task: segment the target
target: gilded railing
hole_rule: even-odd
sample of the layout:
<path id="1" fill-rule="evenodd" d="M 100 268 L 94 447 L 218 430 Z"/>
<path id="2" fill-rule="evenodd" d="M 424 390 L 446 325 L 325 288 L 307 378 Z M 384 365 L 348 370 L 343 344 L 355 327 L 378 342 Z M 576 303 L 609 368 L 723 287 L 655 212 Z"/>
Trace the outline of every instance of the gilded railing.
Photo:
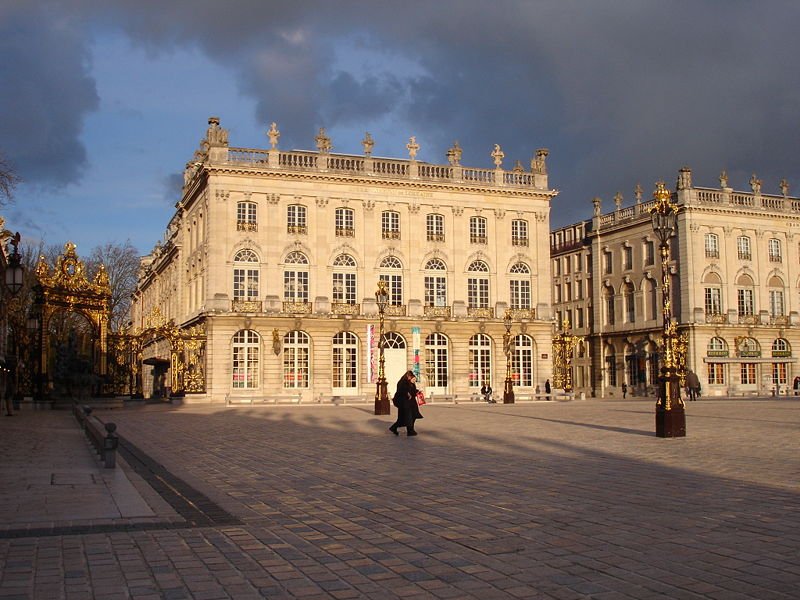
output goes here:
<path id="1" fill-rule="evenodd" d="M 494 310 L 489 307 L 467 307 L 467 316 L 475 318 L 494 318 Z"/>
<path id="2" fill-rule="evenodd" d="M 291 234 L 307 234 L 307 226 L 303 225 L 287 225 L 287 232 Z"/>
<path id="3" fill-rule="evenodd" d="M 232 302 L 232 311 L 237 312 L 249 312 L 247 313 L 262 312 L 262 302 L 255 300 L 241 300 L 234 299 Z"/>
<path id="4" fill-rule="evenodd" d="M 339 315 L 356 315 L 360 314 L 360 304 L 348 303 L 340 303 L 336 302 L 331 305 L 332 314 Z"/>
<path id="5" fill-rule="evenodd" d="M 237 221 L 237 230 L 240 231 L 254 232 L 258 230 L 257 222 L 251 221 Z"/>
<path id="6" fill-rule="evenodd" d="M 289 314 L 310 314 L 312 310 L 312 302 L 302 302 L 284 301 L 282 305 L 282 312 Z"/>
<path id="7" fill-rule="evenodd" d="M 535 309 L 527 308 L 512 308 L 508 310 L 512 320 L 531 319 L 535 319 Z"/>
<path id="8" fill-rule="evenodd" d="M 384 310 L 384 316 L 406 316 L 406 305 L 387 305 Z"/>
<path id="9" fill-rule="evenodd" d="M 443 307 L 435 306 L 424 306 L 424 316 L 430 318 L 442 317 L 446 318 L 450 318 L 451 314 L 451 307 L 447 306 Z"/>
<path id="10" fill-rule="evenodd" d="M 727 324 L 729 320 L 727 314 L 715 313 L 706 313 L 706 322 L 710 324 Z"/>

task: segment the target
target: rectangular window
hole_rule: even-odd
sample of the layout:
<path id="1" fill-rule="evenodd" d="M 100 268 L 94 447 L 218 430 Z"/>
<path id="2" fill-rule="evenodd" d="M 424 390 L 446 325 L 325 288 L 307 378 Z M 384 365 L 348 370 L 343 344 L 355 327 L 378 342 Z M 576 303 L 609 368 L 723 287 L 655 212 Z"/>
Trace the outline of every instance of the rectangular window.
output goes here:
<path id="1" fill-rule="evenodd" d="M 771 317 L 785 316 L 784 299 L 784 295 L 782 290 L 769 290 L 770 314 Z"/>
<path id="2" fill-rule="evenodd" d="M 355 304 L 356 294 L 356 275 L 353 273 L 333 273 L 333 301 L 337 303 Z"/>
<path id="3" fill-rule="evenodd" d="M 512 246 L 528 246 L 528 223 L 524 220 L 512 220 Z"/>
<path id="4" fill-rule="evenodd" d="M 474 388 L 480 388 L 484 382 L 490 383 L 491 379 L 491 357 L 490 350 L 485 347 L 477 347 L 475 348 L 470 348 L 468 352 L 468 357 L 471 371 L 469 378 L 469 387 Z"/>
<path id="5" fill-rule="evenodd" d="M 744 385 L 752 385 L 756 384 L 756 363 L 741 363 L 741 383 Z"/>
<path id="6" fill-rule="evenodd" d="M 633 269 L 633 249 L 627 246 L 623 248 L 624 262 L 624 269 L 629 270 Z"/>
<path id="7" fill-rule="evenodd" d="M 606 358 L 606 368 L 608 379 L 608 385 L 613 387 L 617 385 L 617 368 L 616 364 L 615 357 L 611 356 Z"/>
<path id="8" fill-rule="evenodd" d="M 480 278 L 468 278 L 468 308 L 486 308 L 489 304 L 489 283 L 488 279 Z"/>
<path id="9" fill-rule="evenodd" d="M 448 384 L 448 374 L 447 369 L 448 353 L 446 347 L 436 346 L 428 346 L 426 349 L 426 358 L 425 367 L 427 379 L 427 384 L 429 387 L 442 388 L 446 388 Z"/>
<path id="10" fill-rule="evenodd" d="M 654 243 L 653 241 L 646 241 L 644 246 L 645 260 L 644 262 L 645 266 L 650 266 L 654 265 L 655 260 Z"/>
<path id="11" fill-rule="evenodd" d="M 241 202 L 237 204 L 237 229 L 241 231 L 255 231 L 257 222 L 257 204 L 253 202 Z"/>
<path id="12" fill-rule="evenodd" d="M 529 309 L 531 305 L 531 292 L 530 281 L 522 281 L 510 280 L 511 302 L 511 308 L 516 309 Z"/>
<path id="13" fill-rule="evenodd" d="M 442 215 L 434 214 L 429 214 L 426 219 L 427 231 L 427 241 L 445 241 L 444 226 L 444 219 Z"/>
<path id="14" fill-rule="evenodd" d="M 557 283 L 554 287 L 554 303 L 558 304 L 562 302 L 561 285 Z"/>
<path id="15" fill-rule="evenodd" d="M 532 364 L 533 366 L 532 351 L 531 347 L 524 347 L 516 346 L 512 356 L 511 366 L 513 385 L 523 387 L 532 387 L 533 383 Z"/>
<path id="16" fill-rule="evenodd" d="M 611 251 L 606 251 L 608 252 L 604 252 L 604 269 L 606 274 L 613 274 L 613 257 Z"/>
<path id="17" fill-rule="evenodd" d="M 705 301 L 705 311 L 706 315 L 718 315 L 722 313 L 721 298 L 721 288 L 714 288 L 708 287 L 704 289 Z"/>
<path id="18" fill-rule="evenodd" d="M 354 237 L 355 233 L 354 228 L 354 211 L 350 209 L 338 208 L 335 212 L 335 228 L 336 236 L 341 237 Z"/>
<path id="19" fill-rule="evenodd" d="M 333 363 L 333 388 L 356 388 L 357 361 L 356 349 L 351 347 L 334 346 L 332 355 Z"/>
<path id="20" fill-rule="evenodd" d="M 608 325 L 615 325 L 615 302 L 613 294 L 606 294 L 606 320 Z"/>
<path id="21" fill-rule="evenodd" d="M 553 262 L 553 275 L 556 276 L 560 276 L 561 274 L 561 264 L 559 259 L 554 259 Z"/>
<path id="22" fill-rule="evenodd" d="M 772 381 L 773 385 L 785 385 L 788 383 L 787 368 L 786 363 L 772 363 Z"/>
<path id="23" fill-rule="evenodd" d="M 308 302 L 309 276 L 308 272 L 302 272 L 286 271 L 284 274 L 284 300 L 288 301 L 303 302 Z"/>
<path id="24" fill-rule="evenodd" d="M 768 243 L 768 253 L 770 262 L 782 262 L 782 256 L 781 243 L 779 239 L 771 238 Z"/>
<path id="25" fill-rule="evenodd" d="M 737 240 L 737 248 L 738 256 L 739 260 L 751 260 L 751 255 L 750 238 L 745 236 L 740 236 Z"/>
<path id="26" fill-rule="evenodd" d="M 583 259 L 581 255 L 579 255 L 581 254 L 575 255 L 575 271 L 578 272 L 582 272 Z"/>
<path id="27" fill-rule="evenodd" d="M 721 385 L 725 383 L 724 372 L 724 364 L 720 363 L 708 363 L 708 383 L 712 385 Z"/>
<path id="28" fill-rule="evenodd" d="M 754 315 L 754 292 L 750 289 L 737 289 L 738 307 L 738 316 L 750 316 Z"/>
<path id="29" fill-rule="evenodd" d="M 585 325 L 584 316 L 584 312 L 583 308 L 578 308 L 575 310 L 576 316 L 576 327 L 579 328 L 583 328 Z"/>
<path id="30" fill-rule="evenodd" d="M 389 293 L 388 305 L 393 306 L 403 306 L 403 296 L 402 275 L 394 275 L 380 274 L 379 279 L 387 283 L 387 289 Z"/>
<path id="31" fill-rule="evenodd" d="M 574 282 L 575 288 L 575 296 L 576 300 L 582 300 L 583 298 L 583 280 L 577 280 Z"/>
<path id="32" fill-rule="evenodd" d="M 392 211 L 384 211 L 381 218 L 382 234 L 382 239 L 400 239 L 400 216 L 398 212 Z"/>
<path id="33" fill-rule="evenodd" d="M 571 273 L 571 269 L 572 257 L 568 256 L 564 258 L 564 273 L 568 275 L 569 274 Z"/>
<path id="34" fill-rule="evenodd" d="M 259 271 L 256 269 L 248 269 L 236 268 L 234 271 L 234 283 L 233 296 L 235 300 L 254 300 L 258 298 L 259 292 Z"/>
<path id="35" fill-rule="evenodd" d="M 715 234 L 705 234 L 705 254 L 706 258 L 719 258 L 719 245 L 718 236 Z"/>
<path id="36" fill-rule="evenodd" d="M 303 234 L 307 233 L 306 212 L 306 207 L 299 205 L 291 205 L 287 207 L 287 229 L 288 233 L 299 233 Z"/>
<path id="37" fill-rule="evenodd" d="M 481 217 L 471 217 L 469 225 L 470 231 L 470 242 L 474 244 L 487 244 L 487 223 L 485 218 Z"/>
<path id="38" fill-rule="evenodd" d="M 424 282 L 425 288 L 425 306 L 443 307 L 447 306 L 446 279 L 444 276 L 425 276 Z"/>

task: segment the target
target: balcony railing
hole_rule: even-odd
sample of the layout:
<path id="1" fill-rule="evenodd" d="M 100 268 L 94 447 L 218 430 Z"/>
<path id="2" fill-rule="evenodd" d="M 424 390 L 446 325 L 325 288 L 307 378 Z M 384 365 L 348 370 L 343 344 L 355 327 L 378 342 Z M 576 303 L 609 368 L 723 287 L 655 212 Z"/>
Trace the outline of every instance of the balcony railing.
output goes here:
<path id="1" fill-rule="evenodd" d="M 467 307 L 467 313 L 468 317 L 479 318 L 494 318 L 494 310 L 490 307 Z"/>
<path id="2" fill-rule="evenodd" d="M 727 324 L 729 320 L 727 314 L 717 313 L 706 313 L 706 322 L 710 324 Z"/>
<path id="3" fill-rule="evenodd" d="M 331 307 L 332 309 L 332 313 L 336 315 L 356 315 L 360 314 L 360 304 L 350 303 L 344 303 L 334 302 Z"/>
<path id="4" fill-rule="evenodd" d="M 738 320 L 739 324 L 752 325 L 758 324 L 758 319 L 756 315 L 739 315 Z"/>
<path id="5" fill-rule="evenodd" d="M 445 234 L 443 233 L 430 233 L 430 231 L 427 235 L 427 241 L 444 242 L 445 240 Z"/>
<path id="6" fill-rule="evenodd" d="M 512 239 L 512 246 L 526 247 L 530 244 L 527 237 L 521 237 L 513 236 Z"/>
<path id="7" fill-rule="evenodd" d="M 535 319 L 535 309 L 529 308 L 511 308 L 509 313 L 512 319 L 512 320 L 531 319 Z"/>
<path id="8" fill-rule="evenodd" d="M 447 306 L 424 306 L 424 316 L 428 318 L 434 318 L 438 317 L 449 318 L 451 317 L 451 307 Z"/>
<path id="9" fill-rule="evenodd" d="M 237 230 L 240 231 L 254 232 L 258 230 L 257 222 L 253 221 L 237 221 Z"/>
<path id="10" fill-rule="evenodd" d="M 399 240 L 401 239 L 400 235 L 400 231 L 384 230 L 382 232 L 382 238 L 384 239 Z"/>
<path id="11" fill-rule="evenodd" d="M 291 234 L 307 234 L 307 225 L 287 225 L 287 232 Z"/>
<path id="12" fill-rule="evenodd" d="M 282 312 L 288 314 L 310 314 L 312 311 L 312 303 L 305 301 L 284 301 L 282 305 Z"/>
<path id="13" fill-rule="evenodd" d="M 243 300 L 234 299 L 232 302 L 232 312 L 245 312 L 249 313 L 262 312 L 262 301 L 254 300 Z"/>
<path id="14" fill-rule="evenodd" d="M 355 231 L 353 227 L 337 227 L 335 232 L 337 237 L 355 237 Z"/>
<path id="15" fill-rule="evenodd" d="M 384 315 L 389 316 L 406 316 L 406 305 L 387 305 L 384 310 Z"/>
<path id="16" fill-rule="evenodd" d="M 479 235 L 471 234 L 470 237 L 470 242 L 473 244 L 487 244 L 487 237 L 484 235 Z"/>
<path id="17" fill-rule="evenodd" d="M 771 324 L 776 325 L 789 325 L 789 320 L 788 316 L 784 315 L 775 315 L 770 317 Z"/>

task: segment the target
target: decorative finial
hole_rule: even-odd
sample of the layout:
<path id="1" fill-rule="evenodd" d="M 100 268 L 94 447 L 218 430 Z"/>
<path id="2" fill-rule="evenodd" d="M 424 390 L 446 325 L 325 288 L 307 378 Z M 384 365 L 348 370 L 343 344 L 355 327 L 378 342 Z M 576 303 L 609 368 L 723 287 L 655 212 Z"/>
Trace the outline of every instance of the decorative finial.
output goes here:
<path id="1" fill-rule="evenodd" d="M 787 198 L 789 191 L 789 184 L 787 178 L 782 178 L 779 185 L 783 196 Z"/>
<path id="2" fill-rule="evenodd" d="M 280 137 L 280 131 L 278 130 L 276 122 L 272 122 L 269 130 L 267 135 L 268 135 L 270 142 L 271 149 L 273 150 L 277 149 L 278 141 Z"/>
<path id="3" fill-rule="evenodd" d="M 756 173 L 753 173 L 749 181 L 753 193 L 757 195 L 761 193 L 762 181 L 756 177 Z"/>
<path id="4" fill-rule="evenodd" d="M 643 196 L 643 190 L 640 183 L 637 183 L 637 184 L 634 191 L 635 192 L 636 204 L 641 204 L 642 194 Z"/>
<path id="5" fill-rule="evenodd" d="M 374 145 L 374 141 L 372 137 L 369 132 L 366 132 L 364 138 L 361 143 L 363 147 L 364 151 L 364 155 L 367 157 L 371 157 L 372 152 Z"/>
<path id="6" fill-rule="evenodd" d="M 410 136 L 409 142 L 406 146 L 409 153 L 410 160 L 415 161 L 417 153 L 420 147 L 416 140 L 416 136 Z"/>
<path id="7" fill-rule="evenodd" d="M 332 147 L 331 139 L 326 135 L 325 128 L 320 128 L 318 134 L 315 138 L 316 143 L 318 150 L 320 154 L 326 154 L 331 151 Z"/>
<path id="8" fill-rule="evenodd" d="M 616 209 L 616 211 L 620 211 L 622 207 L 623 197 L 622 193 L 618 191 L 615 195 L 614 197 L 614 201 Z"/>
<path id="9" fill-rule="evenodd" d="M 602 204 L 601 198 L 595 196 L 592 200 L 593 208 L 595 217 L 596 216 L 600 216 L 601 214 L 601 202 Z"/>
<path id="10" fill-rule="evenodd" d="M 497 169 L 501 168 L 503 159 L 505 155 L 501 148 L 499 144 L 495 144 L 494 149 L 491 155 L 494 161 L 495 167 Z"/>
<path id="11" fill-rule="evenodd" d="M 459 166 L 462 154 L 462 150 L 459 145 L 459 141 L 455 141 L 452 147 L 448 149 L 446 154 L 448 162 L 451 166 Z"/>
<path id="12" fill-rule="evenodd" d="M 723 189 L 728 188 L 728 175 L 726 171 L 727 170 L 722 170 L 719 176 L 720 187 Z"/>

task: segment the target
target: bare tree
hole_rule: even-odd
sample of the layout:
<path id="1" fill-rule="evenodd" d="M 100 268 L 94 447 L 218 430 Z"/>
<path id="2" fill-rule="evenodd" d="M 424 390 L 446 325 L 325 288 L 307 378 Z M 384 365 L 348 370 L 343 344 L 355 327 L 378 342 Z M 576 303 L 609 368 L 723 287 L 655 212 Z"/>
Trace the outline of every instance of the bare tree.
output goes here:
<path id="1" fill-rule="evenodd" d="M 128 239 L 124 244 L 110 242 L 94 248 L 85 262 L 88 276 L 94 276 L 101 263 L 105 266 L 109 279 L 112 294 L 111 301 L 111 329 L 116 332 L 125 324 L 131 303 L 131 297 L 136 288 L 138 273 L 140 265 L 140 255 Z"/>
<path id="2" fill-rule="evenodd" d="M 5 159 L 1 153 L 0 156 L 0 207 L 12 201 L 14 189 L 20 180 L 9 163 Z"/>

